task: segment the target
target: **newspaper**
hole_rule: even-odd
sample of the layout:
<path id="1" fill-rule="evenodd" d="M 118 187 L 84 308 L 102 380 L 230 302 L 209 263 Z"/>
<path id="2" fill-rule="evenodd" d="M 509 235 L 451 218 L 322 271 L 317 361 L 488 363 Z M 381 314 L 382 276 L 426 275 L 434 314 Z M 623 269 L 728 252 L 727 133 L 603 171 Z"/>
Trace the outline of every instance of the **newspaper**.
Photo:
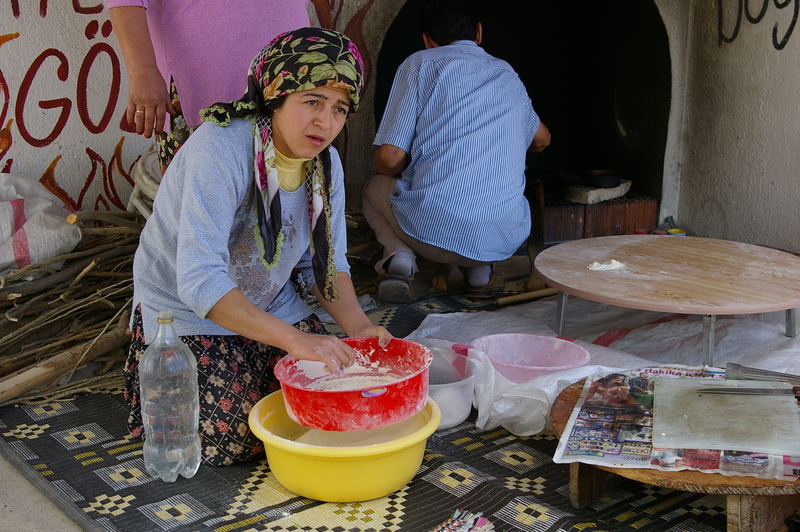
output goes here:
<path id="1" fill-rule="evenodd" d="M 724 378 L 725 370 L 717 368 L 674 365 L 642 368 L 586 378 L 582 393 L 563 431 L 553 461 L 559 463 L 579 462 L 618 468 L 651 468 L 666 471 L 692 470 L 729 475 L 749 476 L 794 481 L 800 477 L 800 456 L 783 456 L 754 452 L 700 449 L 675 449 L 653 448 L 652 443 L 654 377 Z"/>

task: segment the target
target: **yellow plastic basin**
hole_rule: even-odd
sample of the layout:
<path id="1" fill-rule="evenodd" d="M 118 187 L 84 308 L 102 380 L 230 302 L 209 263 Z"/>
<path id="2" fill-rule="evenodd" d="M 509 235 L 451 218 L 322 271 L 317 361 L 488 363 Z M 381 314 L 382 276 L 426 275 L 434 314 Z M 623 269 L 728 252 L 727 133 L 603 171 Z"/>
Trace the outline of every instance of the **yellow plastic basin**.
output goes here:
<path id="1" fill-rule="evenodd" d="M 422 410 L 404 423 L 408 426 L 417 428 L 394 439 L 380 443 L 346 447 L 314 445 L 293 441 L 308 430 L 291 420 L 287 414 L 281 391 L 276 391 L 260 400 L 249 413 L 249 425 L 254 434 L 263 441 L 269 466 L 276 478 L 286 489 L 306 498 L 329 502 L 355 502 L 383 497 L 401 488 L 413 478 L 421 464 L 427 439 L 438 427 L 441 416 L 439 408 L 430 397 Z"/>

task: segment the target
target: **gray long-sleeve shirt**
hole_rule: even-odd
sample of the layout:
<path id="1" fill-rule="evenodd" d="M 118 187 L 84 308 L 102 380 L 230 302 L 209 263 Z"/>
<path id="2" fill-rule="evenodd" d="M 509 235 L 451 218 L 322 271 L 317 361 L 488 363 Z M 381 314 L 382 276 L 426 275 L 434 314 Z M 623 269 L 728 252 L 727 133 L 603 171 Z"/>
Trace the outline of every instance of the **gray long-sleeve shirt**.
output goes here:
<path id="1" fill-rule="evenodd" d="M 307 193 L 305 184 L 293 192 L 280 191 L 284 237 L 280 262 L 268 271 L 260 261 L 254 233 L 257 229 L 253 167 L 253 125 L 247 121 L 237 120 L 225 128 L 207 122 L 193 133 L 175 156 L 161 182 L 151 216 L 145 225 L 133 264 L 134 284 L 133 308 L 141 304 L 145 343 L 150 344 L 155 336 L 157 313 L 163 310 L 172 310 L 177 335 L 222 335 L 235 334 L 205 318 L 208 312 L 230 290 L 238 287 L 250 301 L 267 312 L 290 323 L 296 323 L 310 314 L 310 309 L 299 297 L 289 279 L 293 268 L 300 267 L 309 286 L 314 281 L 310 266 L 310 228 Z M 336 150 L 331 147 L 332 179 L 332 227 L 334 258 L 338 272 L 349 273 L 344 212 L 343 170 Z"/>

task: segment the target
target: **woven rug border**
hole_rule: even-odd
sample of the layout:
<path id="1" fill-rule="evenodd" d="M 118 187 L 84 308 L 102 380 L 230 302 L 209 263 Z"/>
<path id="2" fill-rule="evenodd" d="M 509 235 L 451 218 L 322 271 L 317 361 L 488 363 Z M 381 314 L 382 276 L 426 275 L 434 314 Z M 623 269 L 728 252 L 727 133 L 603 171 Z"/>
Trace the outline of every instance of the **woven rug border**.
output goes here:
<path id="1" fill-rule="evenodd" d="M 105 529 L 101 527 L 55 486 L 27 463 L 16 453 L 8 442 L 0 437 L 0 454 L 9 462 L 30 482 L 73 521 L 84 530 L 101 532 Z"/>

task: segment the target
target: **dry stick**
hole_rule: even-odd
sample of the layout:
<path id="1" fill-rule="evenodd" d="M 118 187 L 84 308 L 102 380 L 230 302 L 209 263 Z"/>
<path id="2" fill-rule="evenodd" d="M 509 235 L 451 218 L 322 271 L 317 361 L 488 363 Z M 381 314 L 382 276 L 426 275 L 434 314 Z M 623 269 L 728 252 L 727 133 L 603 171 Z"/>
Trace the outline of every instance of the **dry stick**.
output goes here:
<path id="1" fill-rule="evenodd" d="M 17 307 L 10 310 L 5 313 L 5 318 L 10 322 L 18 322 L 28 310 L 33 310 L 33 307 L 44 300 L 49 294 L 40 294 L 17 306 Z"/>
<path id="2" fill-rule="evenodd" d="M 16 330 L 0 338 L 0 345 L 5 345 L 16 337 L 23 337 L 42 324 L 49 322 L 51 317 L 55 315 L 59 317 L 65 317 L 74 313 L 98 301 L 104 302 L 113 308 L 117 308 L 105 298 L 124 291 L 132 289 L 132 281 L 125 280 L 111 285 L 108 289 L 115 288 L 124 283 L 127 285 L 112 291 L 103 295 L 99 289 L 94 295 L 75 302 L 66 304 L 62 306 L 47 312 L 39 316 L 30 322 L 20 327 Z"/>
<path id="3" fill-rule="evenodd" d="M 67 331 L 55 331 L 51 338 L 38 340 L 22 346 L 22 350 L 12 355 L 0 356 L 0 365 L 19 356 L 32 355 L 48 349 L 71 342 L 76 342 L 95 335 L 100 331 L 99 320 L 92 323 L 88 324 L 84 323 L 78 331 L 71 333 Z"/>
<path id="4" fill-rule="evenodd" d="M 113 302 L 108 299 L 104 297 L 99 297 L 92 301 L 95 303 L 102 304 L 106 306 L 110 309 L 116 309 L 117 307 Z"/>
<path id="5" fill-rule="evenodd" d="M 109 269 L 114 272 L 119 272 L 120 269 L 125 270 L 121 273 L 127 273 L 132 279 L 132 265 L 134 260 L 134 256 L 132 253 L 131 255 L 123 257 L 121 259 L 118 263 Z"/>
<path id="6" fill-rule="evenodd" d="M 125 303 L 106 324 L 100 333 L 89 345 L 70 371 L 65 380 L 66 384 L 70 381 L 77 367 L 83 362 L 86 351 L 87 352 L 92 348 L 95 343 L 106 331 L 111 324 L 115 319 L 119 320 L 116 329 L 121 328 L 126 329 L 128 320 L 124 320 L 120 319 L 121 314 L 129 309 L 133 298 L 129 298 Z"/>
<path id="7" fill-rule="evenodd" d="M 98 257 L 88 257 L 74 263 L 48 276 L 21 283 L 17 283 L 0 289 L 0 299 L 8 300 L 12 300 L 41 291 L 70 280 L 79 272 Z M 109 249 L 106 253 L 115 253 L 120 248 L 116 247 Z"/>
<path id="8" fill-rule="evenodd" d="M 30 265 L 18 270 L 13 271 L 0 278 L 0 288 L 5 288 L 6 283 L 18 278 L 27 276 L 32 279 L 44 275 L 50 275 L 57 272 L 58 270 L 44 266 L 39 267 L 38 263 L 35 265 Z M 18 273 L 24 271 L 24 273 Z"/>
<path id="9" fill-rule="evenodd" d="M 96 267 L 98 263 L 97 259 L 95 259 L 86 266 L 67 286 L 67 291 L 72 288 L 80 282 L 87 273 Z M 63 300 L 63 293 L 62 298 Z"/>
<path id="10" fill-rule="evenodd" d="M 132 277 L 130 272 L 104 271 L 92 271 L 87 274 L 88 277 L 109 278 L 121 279 L 126 278 L 130 278 Z"/>
<path id="11" fill-rule="evenodd" d="M 92 221 L 97 221 L 113 225 L 141 230 L 143 224 L 137 223 L 137 221 L 123 218 L 114 213 L 103 211 L 77 211 L 70 214 L 66 217 L 67 224 L 74 224 L 79 222 Z"/>
<path id="12" fill-rule="evenodd" d="M 13 345 L 20 343 L 23 337 L 38 329 L 39 325 L 34 326 L 31 330 L 23 330 L 24 334 L 17 334 L 22 329 L 27 329 L 30 322 L 25 322 L 24 324 L 12 328 L 6 327 L 1 328 L 0 331 L 8 331 L 0 333 L 4 335 L 0 339 L 0 357 L 7 355 L 13 354 L 9 348 Z M 64 333 L 69 328 L 63 328 L 68 318 L 60 316 L 54 315 L 48 311 L 48 315 L 41 325 L 47 325 L 50 336 L 57 336 Z M 42 341 L 41 338 L 37 340 L 32 340 L 27 344 L 20 345 L 17 351 L 26 349 Z M 33 319 L 38 321 L 39 317 Z"/>
<path id="13" fill-rule="evenodd" d="M 35 263 L 7 274 L 0 279 L 0 288 L 4 288 L 5 284 L 17 278 L 23 277 L 39 270 L 45 265 L 93 255 L 97 255 L 106 250 L 118 248 L 123 245 L 128 241 L 133 241 L 138 239 L 129 236 L 110 243 L 96 246 L 87 250 L 69 253 L 44 259 Z M 51 269 L 47 269 L 47 272 L 55 272 Z"/>
<path id="14" fill-rule="evenodd" d="M 100 333 L 101 327 L 95 327 L 54 342 L 51 338 L 41 342 L 37 342 L 35 347 L 28 346 L 28 349 L 11 355 L 0 357 L 0 374 L 4 371 L 8 372 L 7 368 L 11 365 L 35 356 L 46 351 L 50 351 L 63 345 L 77 342 L 95 336 Z"/>
<path id="15" fill-rule="evenodd" d="M 126 245 L 124 246 L 116 246 L 95 257 L 82 260 L 50 276 L 0 289 L 0 299 L 12 300 L 23 296 L 32 294 L 49 288 L 73 277 L 76 273 L 81 271 L 90 263 L 94 260 L 101 262 L 119 255 L 133 253 L 137 246 L 135 245 Z"/>
<path id="16" fill-rule="evenodd" d="M 75 286 L 82 280 L 84 276 L 97 266 L 97 260 L 95 259 L 86 266 L 67 286 L 65 291 L 60 294 L 59 299 L 63 301 L 66 301 L 73 291 Z"/>
<path id="17" fill-rule="evenodd" d="M 105 235 L 128 234 L 140 234 L 142 229 L 138 227 L 134 228 L 126 227 L 82 227 L 81 232 L 88 235 Z"/>
<path id="18" fill-rule="evenodd" d="M 104 363 L 102 367 L 95 370 L 94 373 L 96 376 L 105 374 L 125 361 L 127 352 L 124 345 L 122 349 L 118 349 L 108 354 L 112 356 L 103 357 L 102 362 Z M 101 358 L 96 358 L 95 361 L 100 362 Z"/>
<path id="19" fill-rule="evenodd" d="M 126 327 L 117 327 L 94 340 L 88 350 L 84 344 L 66 350 L 30 367 L 0 379 L 0 404 L 5 404 L 23 393 L 31 390 L 42 384 L 51 380 L 53 376 L 74 364 L 76 360 L 91 361 L 96 357 L 120 346 L 129 341 L 129 334 Z"/>
<path id="20" fill-rule="evenodd" d="M 93 392 L 100 388 L 117 388 L 124 385 L 124 376 L 121 374 L 113 374 L 88 378 L 51 392 L 38 392 L 17 398 L 14 402 L 23 404 L 34 405 L 45 404 L 60 400 L 64 401 L 73 400 L 81 393 L 88 393 Z"/>
<path id="21" fill-rule="evenodd" d="M 114 330 L 122 329 L 129 338 L 130 332 L 127 327 L 130 316 L 129 310 L 132 299 L 130 297 L 111 318 L 107 321 L 105 325 L 95 338 L 83 349 L 80 358 L 75 362 L 66 378 L 56 373 L 44 386 L 45 389 L 56 385 L 62 381 L 68 384 L 77 369 L 82 366 L 85 356 L 102 336 L 114 320 L 115 318 L 119 318 Z M 111 349 L 97 355 L 98 357 L 106 352 L 111 351 L 117 348 L 113 347 Z"/>
<path id="22" fill-rule="evenodd" d="M 110 314 L 102 309 L 88 309 L 72 319 L 65 318 L 57 320 L 51 323 L 65 322 L 62 328 L 54 332 L 49 340 L 62 338 L 67 335 L 75 335 L 79 331 L 86 331 L 89 338 L 98 333 L 102 325 L 104 325 Z M 20 346 L 20 350 L 24 350 L 48 346 L 48 340 L 39 340 Z M 93 335 L 88 333 L 93 332 Z"/>
<path id="23" fill-rule="evenodd" d="M 498 305 L 503 305 L 521 302 L 557 294 L 560 291 L 556 288 L 547 287 L 542 289 L 524 292 L 517 294 L 497 298 L 494 303 Z"/>
<path id="24" fill-rule="evenodd" d="M 47 356 L 36 356 L 34 355 L 18 361 L 13 363 L 4 364 L 0 372 L 0 378 L 1 378 L 18 371 L 23 368 L 27 367 L 38 362 Z"/>
<path id="25" fill-rule="evenodd" d="M 74 211 L 73 214 L 77 214 L 81 220 L 86 216 L 88 220 L 92 217 L 99 215 L 114 215 L 112 216 L 128 219 L 138 219 L 142 216 L 137 212 L 133 212 L 125 210 L 83 210 L 81 211 Z"/>

